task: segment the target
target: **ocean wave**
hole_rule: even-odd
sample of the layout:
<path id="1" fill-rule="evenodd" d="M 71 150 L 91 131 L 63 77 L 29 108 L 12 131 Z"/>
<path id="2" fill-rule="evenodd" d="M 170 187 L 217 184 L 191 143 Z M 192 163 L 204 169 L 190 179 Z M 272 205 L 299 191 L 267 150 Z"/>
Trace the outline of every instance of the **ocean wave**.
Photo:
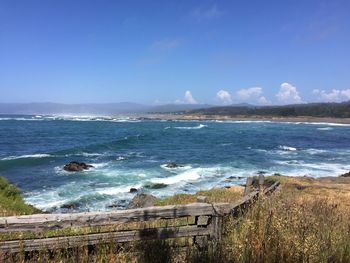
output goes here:
<path id="1" fill-rule="evenodd" d="M 333 128 L 331 127 L 320 127 L 322 128 L 317 128 L 317 130 L 333 130 Z"/>
<path id="2" fill-rule="evenodd" d="M 310 149 L 302 150 L 305 152 L 312 155 L 325 153 L 328 151 L 320 149 L 308 148 Z"/>
<path id="3" fill-rule="evenodd" d="M 14 117 L 3 117 L 5 118 L 0 118 L 0 121 L 42 121 L 45 119 L 37 118 L 28 118 L 18 117 L 20 118 Z"/>
<path id="4" fill-rule="evenodd" d="M 166 170 L 171 171 L 186 170 L 187 170 L 192 168 L 192 166 L 188 165 L 183 165 L 183 166 L 181 165 L 177 167 L 173 168 L 170 168 L 166 166 L 169 164 L 164 164 L 160 165 L 160 167 Z"/>
<path id="5" fill-rule="evenodd" d="M 313 163 L 305 162 L 301 160 L 289 160 L 283 161 L 279 160 L 274 162 L 282 167 L 282 169 L 274 171 L 287 175 L 296 176 L 304 176 L 304 175 L 316 177 L 325 176 L 337 176 L 345 173 L 350 170 L 350 165 L 346 165 L 339 163 Z"/>
<path id="6" fill-rule="evenodd" d="M 9 156 L 1 159 L 2 161 L 15 160 L 19 159 L 36 158 L 47 158 L 54 157 L 53 155 L 47 154 L 30 154 L 32 155 L 27 155 L 13 156 Z"/>
<path id="7" fill-rule="evenodd" d="M 116 158 L 117 161 L 121 161 L 126 160 L 129 158 L 124 156 L 119 156 Z"/>
<path id="8" fill-rule="evenodd" d="M 200 169 L 198 168 L 194 169 L 192 169 L 179 174 L 178 175 L 165 178 L 155 178 L 151 179 L 151 182 L 154 183 L 161 183 L 169 185 L 174 184 L 175 184 L 187 181 L 193 181 L 198 179 L 201 177 L 200 174 Z"/>
<path id="9" fill-rule="evenodd" d="M 84 152 L 76 154 L 77 156 L 92 157 L 103 156 L 106 154 L 98 153 L 93 153 Z"/>
<path id="10" fill-rule="evenodd" d="M 297 149 L 293 147 L 283 145 L 279 145 L 278 147 L 280 150 L 287 151 L 296 151 Z"/>
<path id="11" fill-rule="evenodd" d="M 201 124 L 200 124 L 198 126 L 188 127 L 187 126 L 181 127 L 174 127 L 174 129 L 186 130 L 199 129 L 205 128 L 209 126 Z"/>
<path id="12" fill-rule="evenodd" d="M 96 191 L 100 194 L 109 195 L 117 195 L 121 193 L 129 193 L 131 188 L 135 188 L 138 189 L 143 185 L 139 184 L 135 184 L 137 185 L 118 186 L 114 187 L 108 187 L 101 189 L 100 189 Z"/>

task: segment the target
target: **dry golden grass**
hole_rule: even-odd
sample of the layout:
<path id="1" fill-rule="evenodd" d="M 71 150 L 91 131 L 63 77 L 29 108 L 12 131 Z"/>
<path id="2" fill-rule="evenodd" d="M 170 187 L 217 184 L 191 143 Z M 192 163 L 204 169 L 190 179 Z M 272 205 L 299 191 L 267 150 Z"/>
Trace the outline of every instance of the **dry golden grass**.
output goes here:
<path id="1" fill-rule="evenodd" d="M 247 214 L 237 219 L 227 221 L 225 239 L 221 247 L 222 253 L 228 261 L 239 262 L 350 262 L 350 178 L 328 178 L 316 179 L 305 177 L 289 177 L 277 176 L 282 184 L 282 190 L 279 194 L 275 194 L 271 197 L 260 200 L 249 210 Z"/>
<path id="2" fill-rule="evenodd" d="M 19 254 L 6 260 L 10 262 L 22 262 L 26 261 L 37 262 L 148 262 L 350 262 L 350 178 L 337 177 L 316 179 L 305 177 L 296 177 L 275 176 L 267 178 L 269 182 L 279 180 L 282 185 L 282 189 L 271 196 L 261 198 L 243 215 L 237 218 L 226 217 L 223 239 L 220 244 L 210 244 L 205 250 L 198 250 L 190 239 L 182 239 L 183 243 L 189 246 L 180 253 L 175 247 L 172 240 L 158 240 L 147 242 L 134 242 L 127 244 L 119 244 L 99 245 L 93 248 L 82 247 L 49 252 L 45 251 L 29 254 Z M 240 190 L 236 191 L 232 189 L 213 189 L 209 191 L 201 191 L 194 195 L 178 195 L 159 201 L 159 205 L 187 203 L 195 201 L 197 195 L 207 195 L 210 202 L 236 201 L 241 195 Z M 153 227 L 162 224 L 170 224 L 165 222 L 153 222 Z"/>

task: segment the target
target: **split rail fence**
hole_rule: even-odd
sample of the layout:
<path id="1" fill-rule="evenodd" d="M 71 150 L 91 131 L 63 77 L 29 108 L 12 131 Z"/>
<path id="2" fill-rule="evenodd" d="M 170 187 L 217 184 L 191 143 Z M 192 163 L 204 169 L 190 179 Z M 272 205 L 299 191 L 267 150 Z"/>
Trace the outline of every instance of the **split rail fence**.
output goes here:
<path id="1" fill-rule="evenodd" d="M 193 237 L 195 242 L 199 245 L 208 239 L 219 243 L 221 237 L 223 221 L 224 216 L 229 214 L 236 216 L 243 212 L 262 194 L 266 195 L 272 193 L 281 183 L 276 182 L 267 188 L 263 189 L 264 181 L 264 176 L 259 176 L 259 190 L 247 191 L 242 199 L 234 203 L 204 203 L 204 198 L 199 198 L 196 203 L 185 205 L 171 205 L 165 206 L 103 212 L 92 212 L 61 214 L 39 214 L 20 216 L 0 217 L 0 235 L 6 232 L 55 230 L 60 229 L 81 227 L 106 226 L 121 223 L 142 222 L 146 221 L 163 219 L 167 220 L 186 217 L 195 217 L 195 223 L 190 225 L 127 230 L 113 231 L 106 233 L 98 233 L 69 236 L 64 236 L 44 238 L 26 239 L 0 241 L 0 252 L 7 253 L 14 253 L 22 251 L 35 251 L 45 249 L 56 249 L 94 245 L 102 243 L 117 242 L 126 242 L 140 240 L 161 239 L 187 237 Z M 252 183 L 252 179 L 248 177 L 247 182 L 246 191 Z"/>

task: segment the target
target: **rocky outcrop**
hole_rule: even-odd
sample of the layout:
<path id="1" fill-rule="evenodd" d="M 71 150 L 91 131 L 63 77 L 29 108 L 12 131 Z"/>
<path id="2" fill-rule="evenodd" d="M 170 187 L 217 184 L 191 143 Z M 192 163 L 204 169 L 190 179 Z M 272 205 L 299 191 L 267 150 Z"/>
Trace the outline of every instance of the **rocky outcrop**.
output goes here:
<path id="1" fill-rule="evenodd" d="M 170 169 L 181 167 L 183 167 L 183 165 L 180 165 L 174 162 L 170 162 L 166 164 L 165 167 L 168 168 L 172 168 Z"/>
<path id="2" fill-rule="evenodd" d="M 154 205 L 157 200 L 158 199 L 154 196 L 149 194 L 141 193 L 139 193 L 132 199 L 127 208 L 128 209 L 141 208 L 154 206 Z"/>
<path id="3" fill-rule="evenodd" d="M 156 184 L 145 185 L 145 188 L 154 189 L 161 189 L 166 187 L 169 185 L 162 183 L 154 183 Z"/>
<path id="4" fill-rule="evenodd" d="M 93 166 L 85 163 L 83 162 L 81 162 L 73 161 L 65 165 L 63 169 L 67 171 L 79 171 L 88 170 L 89 168 L 93 168 Z"/>
<path id="5" fill-rule="evenodd" d="M 131 193 L 135 193 L 138 192 L 138 189 L 134 188 L 130 188 L 129 192 Z"/>
<path id="6" fill-rule="evenodd" d="M 340 175 L 342 177 L 350 177 L 350 172 L 347 172 L 347 173 Z"/>

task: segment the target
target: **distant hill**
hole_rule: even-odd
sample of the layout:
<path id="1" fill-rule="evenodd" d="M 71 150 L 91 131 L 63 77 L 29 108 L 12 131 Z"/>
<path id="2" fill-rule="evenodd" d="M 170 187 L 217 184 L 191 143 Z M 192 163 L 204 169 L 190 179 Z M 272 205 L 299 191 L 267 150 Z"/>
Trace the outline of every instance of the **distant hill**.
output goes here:
<path id="1" fill-rule="evenodd" d="M 203 109 L 213 107 L 213 105 L 201 104 L 168 104 L 164 105 L 161 105 L 152 107 L 149 111 L 149 112 L 156 113 L 168 113 L 184 111 L 189 111 L 199 109 Z"/>
<path id="2" fill-rule="evenodd" d="M 101 115 L 108 115 L 124 113 L 135 113 L 148 111 L 150 108 L 150 106 L 140 104 L 125 102 L 120 103 L 98 104 L 72 104 L 50 103 L 0 103 L 0 114 L 22 114 L 26 115 L 45 114 L 75 114 L 80 115 L 84 114 Z"/>
<path id="3" fill-rule="evenodd" d="M 324 117 L 350 118 L 350 101 L 346 102 L 338 103 L 314 103 L 293 105 L 275 106 L 234 106 L 214 107 L 203 109 L 199 109 L 185 112 L 190 114 L 207 115 L 218 115 L 234 117 L 241 116 L 248 116 L 279 117 L 296 117 L 301 116 Z"/>
<path id="4" fill-rule="evenodd" d="M 141 113 L 157 112 L 161 113 L 165 113 L 179 111 L 186 111 L 202 108 L 213 107 L 209 105 L 199 104 L 171 104 L 155 106 L 126 102 L 102 104 L 95 103 L 85 104 L 69 104 L 53 103 L 47 102 L 49 103 L 0 103 L 0 114 L 35 115 L 73 114 L 78 115 L 107 115 Z"/>

